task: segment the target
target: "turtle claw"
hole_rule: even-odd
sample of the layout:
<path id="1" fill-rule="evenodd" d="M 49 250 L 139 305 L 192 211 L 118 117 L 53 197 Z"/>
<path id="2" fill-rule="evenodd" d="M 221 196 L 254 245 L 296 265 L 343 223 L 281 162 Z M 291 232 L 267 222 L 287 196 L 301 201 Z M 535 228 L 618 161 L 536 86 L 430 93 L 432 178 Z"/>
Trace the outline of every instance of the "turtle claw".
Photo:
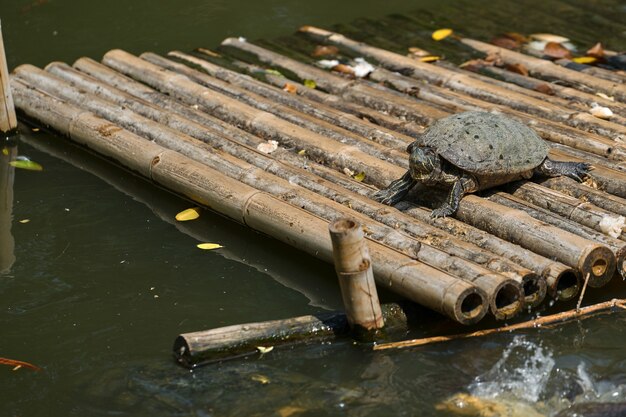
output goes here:
<path id="1" fill-rule="evenodd" d="M 563 171 L 562 175 L 567 176 L 579 182 L 583 182 L 585 180 L 589 177 L 589 171 L 593 168 L 591 164 L 582 162 L 569 162 L 567 163 L 563 163 Z"/>
<path id="2" fill-rule="evenodd" d="M 445 204 L 440 207 L 435 209 L 431 212 L 431 218 L 444 218 L 452 215 L 456 212 L 455 211 L 450 205 L 446 204 Z"/>

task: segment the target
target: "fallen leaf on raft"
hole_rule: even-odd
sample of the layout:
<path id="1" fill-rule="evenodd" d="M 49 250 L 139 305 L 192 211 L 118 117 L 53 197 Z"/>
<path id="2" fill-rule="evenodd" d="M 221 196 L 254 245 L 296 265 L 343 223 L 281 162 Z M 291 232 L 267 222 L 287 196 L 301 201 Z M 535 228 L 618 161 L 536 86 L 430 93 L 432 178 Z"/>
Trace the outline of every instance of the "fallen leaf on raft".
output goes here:
<path id="1" fill-rule="evenodd" d="M 337 60 L 336 59 L 332 60 L 328 60 L 324 59 L 325 60 L 320 60 L 316 63 L 319 67 L 327 69 L 331 69 L 335 67 L 341 63 Z"/>
<path id="2" fill-rule="evenodd" d="M 273 75 L 281 77 L 284 77 L 284 75 L 278 71 L 273 69 L 266 69 L 265 72 L 266 74 Z"/>
<path id="3" fill-rule="evenodd" d="M 337 47 L 333 46 L 322 45 L 318 45 L 311 54 L 313 57 L 317 57 L 329 55 L 335 55 L 339 54 L 339 50 Z"/>
<path id="4" fill-rule="evenodd" d="M 339 64 L 332 67 L 332 71 L 350 75 L 355 75 L 355 71 L 354 71 L 353 67 L 350 66 L 345 64 Z"/>
<path id="5" fill-rule="evenodd" d="M 198 207 L 193 207 L 195 208 L 190 208 L 182 211 L 180 212 L 175 216 L 176 220 L 181 222 L 186 221 L 194 220 L 200 217 L 200 208 Z"/>
<path id="6" fill-rule="evenodd" d="M 606 94 L 601 92 L 597 92 L 596 95 L 602 98 L 606 99 L 610 101 L 614 101 L 614 97 L 613 96 L 609 96 Z"/>
<path id="7" fill-rule="evenodd" d="M 536 33 L 538 34 L 533 34 L 529 35 L 530 38 L 539 41 L 547 42 L 560 43 L 569 42 L 569 39 L 565 37 L 548 33 Z"/>
<path id="8" fill-rule="evenodd" d="M 491 39 L 490 43 L 496 46 L 507 49 L 511 49 L 511 50 L 519 48 L 521 45 L 521 43 L 515 40 L 508 37 L 502 36 L 504 37 L 498 37 Z"/>
<path id="9" fill-rule="evenodd" d="M 430 55 L 428 56 L 419 57 L 418 60 L 421 62 L 427 62 L 425 63 L 431 62 L 435 62 L 441 59 L 441 57 L 440 56 Z"/>
<path id="10" fill-rule="evenodd" d="M 508 32 L 504 33 L 505 38 L 506 37 L 516 41 L 521 44 L 523 43 L 527 43 L 530 39 L 526 36 L 522 34 L 515 32 Z"/>
<path id="11" fill-rule="evenodd" d="M 299 151 L 298 150 L 297 154 L 303 156 L 306 154 L 306 151 L 307 150 L 303 149 Z"/>
<path id="12" fill-rule="evenodd" d="M 220 58 L 221 56 L 220 54 L 209 49 L 203 48 L 197 48 L 197 51 L 209 56 L 217 58 Z"/>
<path id="13" fill-rule="evenodd" d="M 9 162 L 9 166 L 10 165 L 17 168 L 35 171 L 42 171 L 43 167 L 39 164 L 35 162 L 28 159 L 17 159 Z"/>
<path id="14" fill-rule="evenodd" d="M 297 86 L 293 85 L 295 84 L 286 83 L 283 88 L 283 91 L 285 91 L 291 94 L 296 94 L 297 92 Z"/>
<path id="15" fill-rule="evenodd" d="M 274 151 L 278 148 L 278 142 L 274 140 L 268 140 L 267 142 L 261 143 L 257 146 L 257 150 L 258 150 L 263 153 L 268 154 L 269 154 Z"/>
<path id="16" fill-rule="evenodd" d="M 275 348 L 272 346 L 268 347 L 260 346 L 256 346 L 257 350 L 262 354 L 265 354 L 270 352 Z"/>
<path id="17" fill-rule="evenodd" d="M 487 66 L 493 66 L 493 62 L 488 62 L 482 59 L 473 59 L 465 62 L 459 65 L 459 68 L 466 69 L 472 71 L 477 71 L 481 69 L 482 67 Z"/>
<path id="18" fill-rule="evenodd" d="M 280 417 L 289 417 L 295 414 L 300 413 L 306 411 L 306 410 L 300 407 L 292 406 L 284 406 L 278 410 L 278 413 Z"/>
<path id="19" fill-rule="evenodd" d="M 583 57 L 578 57 L 572 58 L 572 61 L 577 63 L 580 64 L 588 64 L 595 63 L 597 60 L 597 58 L 592 56 L 581 56 Z"/>
<path id="20" fill-rule="evenodd" d="M 601 58 L 605 56 L 603 45 L 599 42 L 593 46 L 593 47 L 586 51 L 586 55 L 591 56 L 589 57 Z"/>
<path id="21" fill-rule="evenodd" d="M 40 370 L 42 369 L 35 365 L 26 362 L 4 358 L 0 357 L 0 364 L 3 365 L 13 366 L 13 370 L 15 371 L 19 369 L 24 368 L 30 369 L 36 371 L 42 371 Z"/>
<path id="22" fill-rule="evenodd" d="M 442 28 L 444 29 L 439 29 L 433 32 L 431 36 L 433 40 L 438 41 L 442 40 L 454 33 L 453 32 L 453 30 L 448 28 Z"/>
<path id="23" fill-rule="evenodd" d="M 30 222 L 30 219 L 24 219 L 17 221 L 22 224 L 25 224 Z"/>
<path id="24" fill-rule="evenodd" d="M 258 382 L 259 382 L 262 384 L 268 384 L 270 383 L 270 379 L 267 377 L 263 375 L 259 374 L 253 374 L 251 377 L 252 380 Z"/>
<path id="25" fill-rule="evenodd" d="M 355 172 L 346 167 L 344 167 L 343 170 L 344 174 L 345 174 L 352 177 L 353 176 L 355 175 Z"/>
<path id="26" fill-rule="evenodd" d="M 425 50 L 417 47 L 409 47 L 408 50 L 410 55 L 416 57 L 424 57 L 432 55 L 432 54 Z"/>
<path id="27" fill-rule="evenodd" d="M 220 248 L 224 247 L 219 244 L 213 243 L 202 243 L 197 245 L 197 247 L 200 249 L 207 250 L 211 250 Z"/>
<path id="28" fill-rule="evenodd" d="M 536 85 L 534 88 L 534 90 L 542 93 L 550 95 L 554 95 L 555 93 L 554 89 L 547 83 L 543 83 Z"/>
<path id="29" fill-rule="evenodd" d="M 524 65 L 520 63 L 515 63 L 517 64 L 507 64 L 506 67 L 507 70 L 524 76 L 528 76 L 530 74 L 529 73 L 528 69 Z"/>
<path id="30" fill-rule="evenodd" d="M 365 77 L 375 70 L 374 66 L 361 57 L 358 57 L 354 59 L 355 64 L 352 68 L 355 76 L 361 78 Z"/>
<path id="31" fill-rule="evenodd" d="M 593 116 L 602 119 L 608 119 L 613 116 L 613 112 L 607 107 L 600 106 L 595 102 L 591 104 L 591 108 L 589 111 Z"/>
<path id="32" fill-rule="evenodd" d="M 571 51 L 561 44 L 556 42 L 548 42 L 545 46 L 543 51 L 544 55 L 549 56 L 547 57 L 558 59 L 567 58 L 571 58 Z"/>
<path id="33" fill-rule="evenodd" d="M 365 179 L 366 175 L 364 172 L 360 172 L 360 173 L 354 175 L 353 177 L 356 181 L 361 182 Z"/>
<path id="34" fill-rule="evenodd" d="M 303 81 L 304 86 L 308 87 L 306 88 L 315 89 L 316 87 L 316 82 L 313 80 L 307 79 Z"/>

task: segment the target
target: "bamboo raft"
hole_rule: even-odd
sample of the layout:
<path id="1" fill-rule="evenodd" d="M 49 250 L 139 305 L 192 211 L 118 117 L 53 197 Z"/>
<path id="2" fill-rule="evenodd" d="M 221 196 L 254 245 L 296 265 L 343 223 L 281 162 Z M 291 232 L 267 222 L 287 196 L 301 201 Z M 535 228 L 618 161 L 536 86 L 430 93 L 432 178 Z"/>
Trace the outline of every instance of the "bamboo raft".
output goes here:
<path id="1" fill-rule="evenodd" d="M 575 298 L 587 277 L 589 287 L 600 288 L 615 277 L 626 278 L 626 234 L 619 222 L 626 213 L 626 75 L 615 71 L 610 80 L 467 38 L 456 42 L 485 53 L 498 54 L 505 62 L 525 64 L 533 77 L 493 73 L 494 78 L 444 63 L 427 63 L 321 29 L 304 26 L 292 45 L 278 44 L 271 50 L 237 37 L 224 40 L 218 53 L 200 48 L 192 54 L 174 51 L 164 57 L 149 52 L 136 56 L 118 49 L 107 52 L 100 63 L 84 57 L 70 65 L 54 61 L 43 70 L 27 64 L 14 69 L 9 82 L 19 113 L 56 131 L 161 186 L 247 226 L 331 263 L 333 256 L 328 224 L 341 218 L 352 218 L 364 226 L 377 285 L 465 324 L 476 323 L 488 313 L 501 320 L 542 304 L 547 296 L 563 301 Z M 479 109 L 498 111 L 515 117 L 534 128 L 549 143 L 551 159 L 591 162 L 593 181 L 582 185 L 566 178 L 535 179 L 464 197 L 455 218 L 430 219 L 430 209 L 438 193 L 425 192 L 391 207 L 375 202 L 369 196 L 403 174 L 409 165 L 405 147 L 433 121 L 453 113 Z M 337 46 L 344 61 L 361 56 L 377 64 L 365 79 L 317 67 L 310 53 L 320 44 Z M 587 112 L 593 102 L 612 108 L 615 115 L 608 120 L 598 119 Z M 534 88 L 547 77 L 561 81 L 546 93 Z M 607 221 L 617 223 L 617 229 L 607 230 Z"/>

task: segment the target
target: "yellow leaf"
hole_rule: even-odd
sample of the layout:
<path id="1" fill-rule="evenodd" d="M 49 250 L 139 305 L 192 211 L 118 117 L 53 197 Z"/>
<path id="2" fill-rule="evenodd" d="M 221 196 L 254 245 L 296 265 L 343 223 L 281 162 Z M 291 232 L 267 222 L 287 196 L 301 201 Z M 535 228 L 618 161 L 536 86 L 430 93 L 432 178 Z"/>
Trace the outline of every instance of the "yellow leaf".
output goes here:
<path id="1" fill-rule="evenodd" d="M 278 413 L 280 417 L 289 417 L 295 414 L 306 411 L 305 409 L 299 407 L 293 406 L 288 405 L 283 407 L 278 410 Z"/>
<path id="2" fill-rule="evenodd" d="M 20 222 L 18 223 L 25 224 L 27 223 L 30 222 L 30 219 L 23 219 L 18 221 Z"/>
<path id="3" fill-rule="evenodd" d="M 353 177 L 356 181 L 361 182 L 365 179 L 366 176 L 364 172 L 361 172 L 353 176 Z"/>
<path id="4" fill-rule="evenodd" d="M 453 33 L 453 30 L 448 28 L 444 28 L 446 29 L 441 29 L 437 30 L 432 33 L 432 39 L 436 41 L 440 41 L 449 36 Z"/>
<path id="5" fill-rule="evenodd" d="M 302 156 L 306 154 L 306 150 L 305 149 L 301 149 L 303 150 L 298 151 L 298 155 L 301 155 Z"/>
<path id="6" fill-rule="evenodd" d="M 257 350 L 262 354 L 268 353 L 273 350 L 274 347 L 272 346 L 268 347 L 260 346 L 256 346 Z"/>
<path id="7" fill-rule="evenodd" d="M 224 247 L 219 244 L 213 243 L 200 243 L 202 244 L 198 244 L 197 247 L 204 250 L 211 250 L 220 248 Z"/>
<path id="8" fill-rule="evenodd" d="M 30 129 L 34 132 L 39 132 L 40 129 L 35 127 L 35 128 Z"/>
<path id="9" fill-rule="evenodd" d="M 187 221 L 194 220 L 198 218 L 199 218 L 200 213 L 199 215 L 200 208 L 198 207 L 193 207 L 195 208 L 190 208 L 180 212 L 175 217 L 177 221 Z"/>
<path id="10" fill-rule="evenodd" d="M 441 57 L 439 56 L 429 55 L 431 56 L 426 56 L 418 58 L 419 61 L 424 62 L 433 62 L 437 61 L 441 59 Z"/>
<path id="11" fill-rule="evenodd" d="M 303 83 L 304 85 L 309 88 L 314 89 L 316 88 L 316 82 L 313 80 L 307 79 L 303 81 Z"/>
<path id="12" fill-rule="evenodd" d="M 9 150 L 7 148 L 3 148 L 2 150 L 2 154 L 6 156 L 10 155 L 9 154 Z"/>
<path id="13" fill-rule="evenodd" d="M 267 69 L 265 70 L 266 74 L 278 76 L 280 77 L 284 77 L 284 75 L 278 71 L 273 69 Z"/>
<path id="14" fill-rule="evenodd" d="M 263 375 L 259 374 L 253 374 L 250 378 L 254 381 L 260 382 L 262 384 L 266 384 L 270 383 L 270 382 L 269 378 Z"/>
<path id="15" fill-rule="evenodd" d="M 17 168 L 35 171 L 42 171 L 43 167 L 39 164 L 33 161 L 31 161 L 27 159 L 17 159 L 19 160 L 10 161 L 8 164 Z"/>
<path id="16" fill-rule="evenodd" d="M 572 58 L 572 61 L 581 64 L 588 64 L 593 63 L 597 61 L 597 58 L 590 56 L 581 56 L 583 57 L 578 57 Z"/>

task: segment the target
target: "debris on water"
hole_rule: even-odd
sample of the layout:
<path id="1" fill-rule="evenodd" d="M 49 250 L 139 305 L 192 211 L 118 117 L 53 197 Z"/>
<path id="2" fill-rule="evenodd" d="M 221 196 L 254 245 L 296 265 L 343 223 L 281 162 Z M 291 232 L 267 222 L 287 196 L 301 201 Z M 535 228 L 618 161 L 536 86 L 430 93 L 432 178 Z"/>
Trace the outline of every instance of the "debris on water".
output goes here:
<path id="1" fill-rule="evenodd" d="M 194 220 L 200 217 L 200 208 L 198 207 L 194 207 L 182 211 L 178 213 L 175 217 L 177 221 L 181 222 Z"/>
<path id="2" fill-rule="evenodd" d="M 222 245 L 214 243 L 202 243 L 197 245 L 197 247 L 200 249 L 207 250 L 211 250 L 220 248 L 224 247 Z"/>

